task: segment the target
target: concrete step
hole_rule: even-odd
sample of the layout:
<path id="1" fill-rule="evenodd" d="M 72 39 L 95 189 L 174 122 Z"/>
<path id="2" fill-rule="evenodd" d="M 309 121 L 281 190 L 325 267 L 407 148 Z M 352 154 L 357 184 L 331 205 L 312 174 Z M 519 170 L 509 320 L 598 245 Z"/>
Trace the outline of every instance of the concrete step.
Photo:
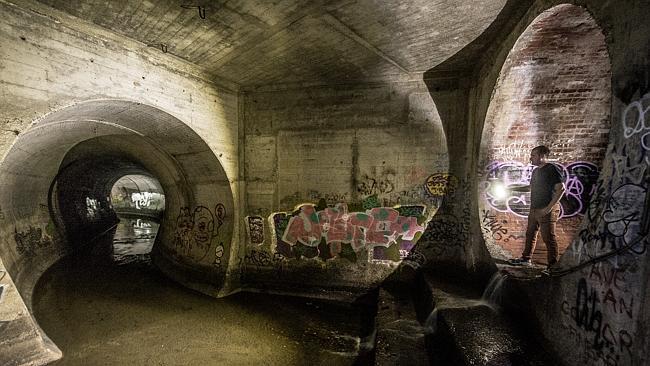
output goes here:
<path id="1" fill-rule="evenodd" d="M 487 303 L 475 289 L 441 282 L 437 278 L 425 275 L 422 282 L 425 300 L 420 305 L 431 311 L 425 322 L 427 331 L 426 344 L 431 365 L 512 366 L 533 366 L 558 365 L 557 361 L 539 343 L 534 329 L 525 328 L 523 322 L 511 319 L 500 311 L 496 305 Z"/>
<path id="2" fill-rule="evenodd" d="M 375 319 L 377 332 L 375 354 L 375 365 L 429 365 L 425 344 L 425 330 L 417 318 L 414 303 L 410 292 L 397 291 L 381 288 L 379 292 L 377 314 Z"/>

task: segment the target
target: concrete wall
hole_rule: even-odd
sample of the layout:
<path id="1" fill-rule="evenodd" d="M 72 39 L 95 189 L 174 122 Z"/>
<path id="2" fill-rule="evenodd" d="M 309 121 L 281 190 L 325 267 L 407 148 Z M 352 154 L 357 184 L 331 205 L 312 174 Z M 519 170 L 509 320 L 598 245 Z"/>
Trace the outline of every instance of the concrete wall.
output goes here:
<path id="1" fill-rule="evenodd" d="M 345 85 L 326 87 L 279 86 L 275 88 L 247 91 L 244 95 L 243 120 L 245 139 L 245 163 L 247 230 L 245 263 L 247 267 L 246 277 L 249 283 L 258 271 L 257 267 L 282 267 L 284 281 L 323 286 L 365 286 L 381 281 L 409 253 L 431 215 L 437 210 L 448 183 L 448 157 L 444 134 L 437 110 L 422 82 L 405 82 L 367 85 Z M 384 227 L 374 240 L 370 238 L 374 229 L 347 222 L 346 214 L 355 212 L 374 218 L 376 224 L 381 220 L 370 211 L 382 208 L 396 217 L 382 220 L 393 225 L 399 221 L 410 227 L 407 231 Z M 313 215 L 319 218 L 303 228 L 301 218 Z M 304 206 L 292 213 L 300 204 L 313 204 Z M 343 232 L 334 231 L 338 224 Z"/>
<path id="2" fill-rule="evenodd" d="M 650 68 L 650 26 L 646 18 L 650 11 L 650 3 L 639 1 L 612 2 L 592 1 L 575 1 L 576 5 L 585 6 L 604 33 L 611 64 L 611 81 L 612 89 L 610 130 L 607 152 L 600 168 L 601 172 L 578 235 L 560 261 L 561 268 L 568 269 L 579 263 L 595 262 L 561 277 L 543 279 L 529 289 L 528 300 L 547 340 L 568 365 L 582 364 L 597 365 L 647 365 L 648 353 L 648 268 L 647 239 L 641 230 L 642 220 L 648 213 L 648 205 L 644 203 L 648 190 L 647 119 L 650 82 L 647 72 Z M 500 70 L 516 41 L 529 25 L 541 14 L 559 3 L 554 1 L 533 1 L 529 10 L 515 23 L 506 28 L 483 54 L 482 62 L 472 75 L 472 85 L 468 94 L 476 97 L 469 114 L 473 128 L 481 130 Z M 598 257 L 622 247 L 623 251 L 603 260 Z"/>
<path id="3" fill-rule="evenodd" d="M 48 190 L 69 150 L 80 143 L 103 135 L 105 140 L 99 141 L 94 153 L 119 153 L 164 176 L 159 178 L 165 189 L 173 193 L 160 238 L 158 258 L 165 270 L 182 283 L 194 280 L 173 272 L 179 269 L 178 262 L 183 260 L 187 269 L 200 268 L 206 282 L 213 282 L 213 293 L 233 291 L 224 282 L 229 275 L 228 260 L 231 250 L 236 250 L 239 211 L 234 202 L 238 202 L 238 103 L 236 86 L 213 82 L 214 78 L 200 69 L 145 45 L 116 35 L 32 1 L 11 2 L 2 0 L 0 4 L 0 70 L 2 105 L 0 112 L 0 153 L 3 157 L 0 202 L 0 256 L 18 291 L 6 291 L 1 307 L 24 300 L 27 308 L 31 308 L 31 292 L 41 273 L 62 256 L 73 252 L 52 220 Z M 220 238 L 211 241 L 204 260 L 198 261 L 180 252 L 175 237 L 189 235 L 178 228 L 178 217 L 187 209 L 190 223 L 197 219 L 196 208 L 200 206 L 219 207 L 225 207 L 220 216 L 224 222 Z M 15 340 L 9 349 L 18 353 L 6 356 L 13 362 L 21 362 L 20 350 L 35 339 L 3 334 Z M 13 324 L 4 311 L 1 321 Z M 216 258 L 224 258 L 224 264 L 215 265 Z M 201 287 L 192 281 L 189 286 Z"/>

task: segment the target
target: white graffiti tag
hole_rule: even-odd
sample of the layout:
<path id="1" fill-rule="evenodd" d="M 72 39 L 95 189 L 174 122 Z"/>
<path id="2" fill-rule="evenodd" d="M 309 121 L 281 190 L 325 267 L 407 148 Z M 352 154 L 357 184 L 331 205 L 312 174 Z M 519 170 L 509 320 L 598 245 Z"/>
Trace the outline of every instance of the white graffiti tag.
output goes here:
<path id="1" fill-rule="evenodd" d="M 136 192 L 131 194 L 131 198 L 132 202 L 136 204 L 136 209 L 140 209 L 146 207 L 147 207 L 151 204 L 151 200 L 153 196 L 154 195 L 150 192 Z"/>
<path id="2" fill-rule="evenodd" d="M 650 111 L 650 93 L 645 95 L 638 101 L 633 102 L 626 107 L 623 113 L 622 118 L 624 137 L 629 138 L 637 134 L 642 134 L 641 139 L 641 144 L 644 150 L 650 150 L 650 114 L 646 113 Z"/>

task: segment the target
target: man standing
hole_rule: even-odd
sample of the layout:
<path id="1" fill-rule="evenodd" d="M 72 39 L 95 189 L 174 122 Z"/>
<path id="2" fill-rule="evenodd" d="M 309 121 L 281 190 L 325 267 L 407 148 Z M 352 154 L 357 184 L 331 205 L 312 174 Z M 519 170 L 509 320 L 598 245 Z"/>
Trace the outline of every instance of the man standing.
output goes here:
<path id="1" fill-rule="evenodd" d="M 538 146 L 531 150 L 530 159 L 531 164 L 535 166 L 530 183 L 531 195 L 525 246 L 521 258 L 512 260 L 511 263 L 528 265 L 532 264 L 531 257 L 536 245 L 538 231 L 540 232 L 548 250 L 548 267 L 552 265 L 558 261 L 558 245 L 556 240 L 555 229 L 560 213 L 560 206 L 559 202 L 565 190 L 560 169 L 556 165 L 546 162 L 551 151 L 545 146 Z"/>

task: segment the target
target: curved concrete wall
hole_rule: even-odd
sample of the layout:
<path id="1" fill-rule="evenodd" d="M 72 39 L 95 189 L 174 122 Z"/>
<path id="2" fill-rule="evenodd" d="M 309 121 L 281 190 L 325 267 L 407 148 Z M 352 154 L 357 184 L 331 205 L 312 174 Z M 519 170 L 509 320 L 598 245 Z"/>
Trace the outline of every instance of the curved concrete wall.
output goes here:
<path id="1" fill-rule="evenodd" d="M 4 223 L 0 229 L 8 238 L 14 230 L 17 243 L 16 250 L 10 242 L 5 244 L 4 253 L 14 253 L 20 260 L 6 264 L 19 283 L 25 283 L 22 278 L 32 278 L 39 275 L 33 268 L 43 268 L 41 252 L 65 254 L 75 250 L 68 247 L 69 242 L 92 239 L 108 226 L 112 212 L 107 201 L 112 183 L 120 176 L 141 168 L 158 178 L 167 194 L 167 208 L 160 231 L 158 243 L 154 250 L 161 260 L 167 259 L 193 267 L 199 266 L 207 272 L 224 272 L 221 266 L 214 266 L 216 253 L 226 253 L 225 264 L 232 239 L 233 221 L 227 214 L 235 211 L 229 182 L 218 160 L 198 135 L 176 118 L 154 108 L 139 103 L 106 100 L 81 103 L 50 114 L 37 122 L 27 131 L 20 135 L 0 167 L 0 176 L 6 184 L 0 195 L 0 204 L 13 219 L 12 223 Z M 219 207 L 221 216 L 212 219 L 214 231 L 201 234 L 182 220 L 196 220 L 197 207 Z M 58 220 L 51 207 L 50 186 L 55 179 L 59 196 L 58 208 L 64 217 L 79 221 L 74 228 L 59 232 L 52 232 L 52 220 Z M 88 202 L 95 202 L 92 215 L 86 215 L 84 211 L 91 209 Z M 202 253 L 188 251 L 192 247 L 201 247 Z M 40 238 L 29 233 L 34 232 L 41 232 Z M 203 239 L 192 245 L 196 238 Z M 55 259 L 51 254 L 47 261 Z"/>
<path id="2" fill-rule="evenodd" d="M 87 158 L 91 153 L 78 144 L 92 140 L 96 153 L 122 157 L 140 165 L 158 177 L 169 195 L 167 215 L 154 255 L 158 264 L 172 277 L 217 296 L 227 274 L 230 254 L 237 253 L 238 211 L 238 118 L 236 85 L 226 82 L 216 84 L 214 78 L 201 69 L 142 44 L 114 34 L 36 2 L 22 1 L 18 4 L 1 0 L 0 34 L 2 71 L 0 77 L 3 99 L 0 115 L 3 125 L 0 135 L 0 153 L 3 157 L 0 168 L 0 257 L 16 291 L 6 292 L 0 308 L 15 300 L 30 309 L 33 288 L 40 275 L 53 263 L 72 249 L 57 229 L 48 199 L 50 185 L 67 157 Z M 206 207 L 222 220 L 218 238 L 200 259 L 182 251 L 176 246 L 179 223 L 207 217 L 203 210 L 196 211 L 199 206 Z M 21 318 L 6 318 L 3 311 L 1 321 L 29 323 L 32 330 L 22 334 L 9 335 L 11 344 L 2 343 L 2 360 L 20 363 L 25 349 L 37 342 L 47 349 L 47 341 L 42 339 L 28 312 L 22 312 Z M 217 253 L 224 259 L 219 266 L 215 265 Z M 228 284 L 223 292 L 233 291 Z M 66 155 L 76 146 L 76 152 Z M 201 273 L 200 281 L 193 281 Z"/>

